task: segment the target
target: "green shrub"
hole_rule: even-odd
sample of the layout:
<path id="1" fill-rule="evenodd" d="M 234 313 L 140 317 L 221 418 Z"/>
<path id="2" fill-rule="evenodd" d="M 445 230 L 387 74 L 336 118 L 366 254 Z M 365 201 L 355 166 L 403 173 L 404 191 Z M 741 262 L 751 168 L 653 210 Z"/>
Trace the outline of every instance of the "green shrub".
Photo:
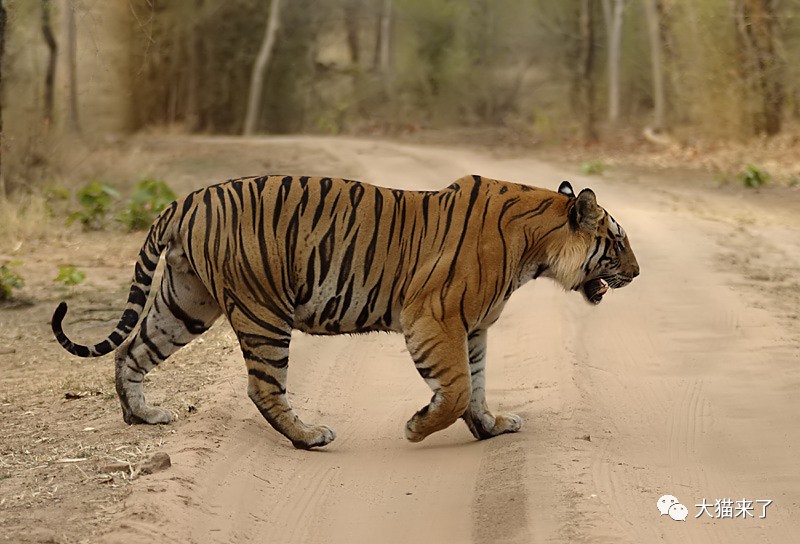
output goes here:
<path id="1" fill-rule="evenodd" d="M 582 174 L 587 175 L 602 175 L 605 170 L 606 166 L 602 162 L 598 160 L 594 160 L 582 164 L 580 168 Z"/>
<path id="2" fill-rule="evenodd" d="M 45 203 L 45 207 L 50 217 L 55 217 L 66 211 L 70 204 L 71 193 L 68 189 L 61 185 L 53 183 L 49 183 L 43 188 L 42 193 Z"/>
<path id="3" fill-rule="evenodd" d="M 158 215 L 162 211 L 177 197 L 163 180 L 145 179 L 138 183 L 123 212 L 116 218 L 131 230 L 140 230 L 148 228 Z"/>
<path id="4" fill-rule="evenodd" d="M 770 178 L 769 174 L 761 168 L 752 164 L 748 164 L 744 170 L 737 174 L 737 178 L 742 182 L 745 187 L 750 188 L 757 188 L 767 183 Z"/>
<path id="5" fill-rule="evenodd" d="M 13 267 L 23 264 L 19 261 L 12 261 L 0 266 L 0 302 L 11 298 L 14 289 L 21 289 L 24 285 L 24 280 L 18 273 L 12 270 Z"/>
<path id="6" fill-rule="evenodd" d="M 59 274 L 52 280 L 55 282 L 61 283 L 66 286 L 74 286 L 80 284 L 85 278 L 85 273 L 69 263 L 65 265 L 59 265 Z"/>
<path id="7" fill-rule="evenodd" d="M 78 191 L 77 196 L 81 209 L 72 213 L 68 216 L 67 224 L 70 224 L 76 220 L 80 221 L 84 228 L 88 230 L 96 230 L 101 229 L 104 225 L 106 217 L 110 211 L 115 200 L 119 198 L 119 194 L 113 187 L 93 181 Z"/>

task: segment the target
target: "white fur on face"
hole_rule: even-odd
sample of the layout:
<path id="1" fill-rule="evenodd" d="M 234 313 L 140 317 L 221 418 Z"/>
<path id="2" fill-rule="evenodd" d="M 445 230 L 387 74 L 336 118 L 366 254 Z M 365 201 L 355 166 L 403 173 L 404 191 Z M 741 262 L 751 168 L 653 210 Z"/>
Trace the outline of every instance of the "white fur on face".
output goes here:
<path id="1" fill-rule="evenodd" d="M 580 285 L 584 278 L 584 264 L 587 258 L 587 252 L 583 244 L 569 244 L 559 254 L 552 257 L 549 264 L 551 272 L 551 276 L 558 283 L 562 285 L 565 290 L 571 290 Z"/>

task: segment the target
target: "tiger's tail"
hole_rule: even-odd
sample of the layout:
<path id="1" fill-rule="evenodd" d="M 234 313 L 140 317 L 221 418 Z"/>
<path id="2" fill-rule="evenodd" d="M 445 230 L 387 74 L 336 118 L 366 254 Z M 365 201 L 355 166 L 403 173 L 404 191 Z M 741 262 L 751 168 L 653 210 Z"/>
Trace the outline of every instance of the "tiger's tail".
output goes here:
<path id="1" fill-rule="evenodd" d="M 177 210 L 177 203 L 174 202 L 162 212 L 150 227 L 147 237 L 141 249 L 137 260 L 126 306 L 115 330 L 102 341 L 92 346 L 77 344 L 70 340 L 63 331 L 62 324 L 68 308 L 66 302 L 61 302 L 55 310 L 51 324 L 55 337 L 62 347 L 74 355 L 81 357 L 98 357 L 114 351 L 125 341 L 138 322 L 148 299 L 153 278 L 160 256 L 166 248 L 171 237 L 173 221 Z"/>

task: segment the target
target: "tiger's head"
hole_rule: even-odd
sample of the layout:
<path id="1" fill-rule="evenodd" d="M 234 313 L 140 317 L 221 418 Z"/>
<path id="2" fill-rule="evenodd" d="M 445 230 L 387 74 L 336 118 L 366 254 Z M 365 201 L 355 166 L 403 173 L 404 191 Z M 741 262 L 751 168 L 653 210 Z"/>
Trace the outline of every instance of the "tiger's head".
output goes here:
<path id="1" fill-rule="evenodd" d="M 565 181 L 560 184 L 558 192 L 569 197 L 566 206 L 569 228 L 568 240 L 563 244 L 561 256 L 564 260 L 561 273 L 556 276 L 566 288 L 581 292 L 588 303 L 599 304 L 608 290 L 627 286 L 639 273 L 639 266 L 625 231 L 606 210 L 597 204 L 595 193 L 590 189 L 584 189 L 576 196 L 569 182 Z"/>

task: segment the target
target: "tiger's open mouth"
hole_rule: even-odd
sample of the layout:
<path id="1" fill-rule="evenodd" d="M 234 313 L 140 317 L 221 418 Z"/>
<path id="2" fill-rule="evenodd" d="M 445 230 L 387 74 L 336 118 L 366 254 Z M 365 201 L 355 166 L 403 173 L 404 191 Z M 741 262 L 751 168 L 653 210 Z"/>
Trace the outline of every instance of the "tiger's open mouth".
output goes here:
<path id="1" fill-rule="evenodd" d="M 596 278 L 583 283 L 582 288 L 584 295 L 588 301 L 594 304 L 599 304 L 610 287 L 608 282 L 602 278 Z"/>

